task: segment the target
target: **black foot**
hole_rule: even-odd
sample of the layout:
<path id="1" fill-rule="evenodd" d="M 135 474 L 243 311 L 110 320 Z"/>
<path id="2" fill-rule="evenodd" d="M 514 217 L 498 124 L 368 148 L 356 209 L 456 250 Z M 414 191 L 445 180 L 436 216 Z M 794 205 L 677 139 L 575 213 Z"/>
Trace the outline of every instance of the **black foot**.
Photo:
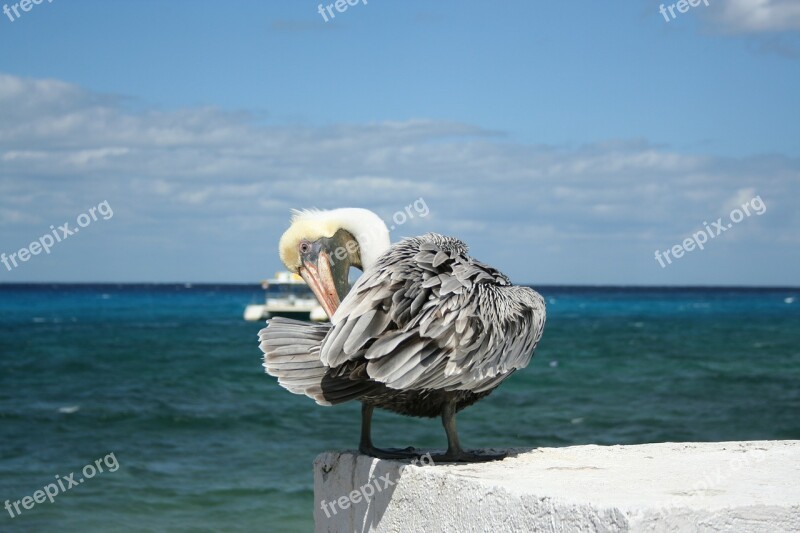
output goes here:
<path id="1" fill-rule="evenodd" d="M 496 453 L 492 453 L 481 451 L 449 450 L 443 454 L 432 455 L 431 458 L 434 463 L 445 462 L 461 462 L 465 463 L 482 462 L 486 462 L 500 460 L 506 458 L 508 454 L 506 452 Z"/>
<path id="2" fill-rule="evenodd" d="M 372 446 L 359 446 L 359 452 L 363 454 L 382 459 L 413 459 L 418 458 L 424 453 L 412 447 L 409 447 L 401 449 L 397 448 L 391 448 L 383 449 Z"/>

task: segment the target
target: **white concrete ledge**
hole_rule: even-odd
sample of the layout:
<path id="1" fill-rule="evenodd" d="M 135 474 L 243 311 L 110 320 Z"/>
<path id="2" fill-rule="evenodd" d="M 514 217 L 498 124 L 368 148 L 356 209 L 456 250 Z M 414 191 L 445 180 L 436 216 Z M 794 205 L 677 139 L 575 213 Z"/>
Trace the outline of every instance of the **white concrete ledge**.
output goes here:
<path id="1" fill-rule="evenodd" d="M 800 441 L 755 441 L 711 443 L 668 443 L 627 446 L 584 446 L 515 450 L 514 455 L 500 462 L 482 464 L 411 466 L 401 462 L 380 460 L 350 452 L 326 452 L 315 460 L 315 520 L 317 532 L 510 531 L 562 532 L 685 531 L 781 533 L 800 530 Z"/>

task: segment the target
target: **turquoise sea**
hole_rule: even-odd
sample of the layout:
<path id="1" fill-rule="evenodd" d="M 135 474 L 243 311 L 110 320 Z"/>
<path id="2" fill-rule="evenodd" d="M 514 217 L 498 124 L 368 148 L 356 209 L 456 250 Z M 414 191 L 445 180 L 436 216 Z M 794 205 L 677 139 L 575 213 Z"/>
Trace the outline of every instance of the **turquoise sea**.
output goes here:
<path id="1" fill-rule="evenodd" d="M 0 285 L 0 504 L 22 498 L 113 453 L 120 468 L 101 473 L 14 517 L 0 507 L 0 531 L 312 531 L 312 461 L 320 451 L 356 447 L 359 428 L 359 404 L 324 408 L 280 388 L 262 369 L 256 334 L 263 325 L 242 320 L 244 305 L 264 299 L 259 286 L 203 285 Z M 462 442 L 469 447 L 521 447 L 660 442 L 800 438 L 800 289 L 702 289 L 537 287 L 548 301 L 548 318 L 543 339 L 531 366 L 508 379 L 495 393 L 458 416 Z M 379 411 L 374 431 L 377 445 L 442 447 L 445 436 L 437 420 L 407 419 Z"/>

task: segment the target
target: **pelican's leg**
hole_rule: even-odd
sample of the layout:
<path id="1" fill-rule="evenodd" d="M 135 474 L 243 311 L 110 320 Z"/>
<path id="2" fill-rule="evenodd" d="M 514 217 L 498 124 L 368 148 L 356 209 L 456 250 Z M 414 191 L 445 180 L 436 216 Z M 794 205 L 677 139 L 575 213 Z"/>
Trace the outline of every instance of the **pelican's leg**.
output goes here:
<path id="1" fill-rule="evenodd" d="M 366 403 L 362 402 L 362 415 L 361 432 L 359 448 L 360 453 L 374 457 L 385 459 L 411 459 L 420 457 L 421 454 L 412 447 L 401 449 L 383 449 L 377 448 L 373 445 L 371 437 L 371 425 L 374 406 Z"/>
<path id="2" fill-rule="evenodd" d="M 361 453 L 369 454 L 368 450 L 374 450 L 371 437 L 371 428 L 372 416 L 374 408 L 373 406 L 363 402 L 361 412 L 362 416 L 361 421 L 361 431 L 359 449 Z"/>
<path id="3" fill-rule="evenodd" d="M 455 400 L 447 400 L 443 407 L 442 416 L 442 421 L 448 440 L 448 448 L 445 454 L 431 456 L 433 461 L 450 462 L 482 462 L 502 459 L 506 457 L 506 453 L 493 454 L 487 453 L 466 451 L 461 448 L 456 426 L 455 413 L 456 415 L 456 404 Z"/>

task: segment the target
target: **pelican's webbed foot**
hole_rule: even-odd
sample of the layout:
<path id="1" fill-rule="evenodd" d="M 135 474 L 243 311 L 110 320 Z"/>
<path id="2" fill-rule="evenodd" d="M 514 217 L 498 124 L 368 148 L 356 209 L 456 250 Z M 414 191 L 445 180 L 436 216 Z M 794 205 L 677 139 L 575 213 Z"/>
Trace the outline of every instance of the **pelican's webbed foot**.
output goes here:
<path id="1" fill-rule="evenodd" d="M 504 459 L 508 454 L 504 452 L 496 453 L 481 451 L 466 451 L 461 448 L 455 424 L 455 403 L 451 401 L 443 405 L 442 422 L 448 438 L 448 449 L 444 454 L 429 455 L 433 462 L 486 462 Z M 395 448 L 385 449 L 377 448 L 372 444 L 371 435 L 371 421 L 374 407 L 363 402 L 362 407 L 362 417 L 361 438 L 359 448 L 360 453 L 381 459 L 398 460 L 408 460 L 419 459 L 426 455 L 423 451 L 410 447 L 402 449 Z"/>
<path id="2" fill-rule="evenodd" d="M 359 448 L 359 452 L 365 455 L 382 459 L 387 459 L 391 460 L 398 459 L 417 459 L 424 455 L 423 452 L 412 447 L 402 448 L 389 448 L 383 449 L 375 447 L 371 445 L 366 446 L 362 445 Z"/>
<path id="3" fill-rule="evenodd" d="M 374 407 L 366 403 L 362 403 L 362 418 L 361 435 L 359 447 L 359 452 L 366 455 L 382 459 L 413 459 L 418 458 L 423 454 L 411 446 L 403 449 L 395 448 L 382 449 L 374 446 L 371 437 L 371 423 Z"/>
<path id="4" fill-rule="evenodd" d="M 443 404 L 442 415 L 442 422 L 447 436 L 448 446 L 446 453 L 432 456 L 433 462 L 486 462 L 504 459 L 508 453 L 493 453 L 478 451 L 467 451 L 462 449 L 457 432 L 455 416 L 456 412 L 456 406 L 455 401 L 451 400 Z"/>

